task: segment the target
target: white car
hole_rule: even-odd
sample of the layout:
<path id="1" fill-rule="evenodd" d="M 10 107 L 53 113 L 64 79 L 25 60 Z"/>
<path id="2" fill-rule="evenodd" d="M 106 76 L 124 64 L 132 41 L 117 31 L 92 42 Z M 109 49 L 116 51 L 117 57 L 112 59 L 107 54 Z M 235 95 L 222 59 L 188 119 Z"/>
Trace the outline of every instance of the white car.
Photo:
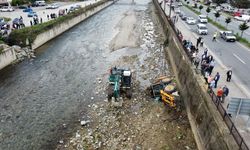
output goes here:
<path id="1" fill-rule="evenodd" d="M 250 20 L 250 16 L 248 15 L 244 15 L 240 16 L 236 16 L 233 18 L 239 21 L 249 22 Z"/>
<path id="2" fill-rule="evenodd" d="M 186 22 L 186 23 L 191 25 L 192 24 L 196 24 L 196 19 L 195 19 L 191 17 L 187 17 Z"/>
<path id="3" fill-rule="evenodd" d="M 197 33 L 201 35 L 207 35 L 208 34 L 208 30 L 205 24 L 197 24 Z"/>
<path id="4" fill-rule="evenodd" d="M 48 9 L 54 9 L 59 8 L 59 4 L 55 3 L 50 5 L 49 5 L 45 8 Z"/>
<path id="5" fill-rule="evenodd" d="M 3 12 L 10 12 L 15 10 L 10 6 L 2 6 L 4 7 L 0 8 L 0 11 Z"/>
<path id="6" fill-rule="evenodd" d="M 183 6 L 182 2 L 180 2 L 179 1 L 178 6 Z"/>
<path id="7" fill-rule="evenodd" d="M 198 17 L 200 17 L 198 19 L 200 23 L 207 23 L 208 21 L 207 16 L 203 15 L 199 15 Z"/>
<path id="8" fill-rule="evenodd" d="M 174 10 L 176 14 L 180 14 L 181 13 L 180 9 L 177 8 Z"/>

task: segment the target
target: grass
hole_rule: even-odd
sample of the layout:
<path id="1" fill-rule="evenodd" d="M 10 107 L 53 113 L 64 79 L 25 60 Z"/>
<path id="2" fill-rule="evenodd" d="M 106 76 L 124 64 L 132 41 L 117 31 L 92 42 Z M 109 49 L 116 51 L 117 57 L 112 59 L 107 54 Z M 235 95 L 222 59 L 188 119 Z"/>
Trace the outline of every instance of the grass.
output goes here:
<path id="1" fill-rule="evenodd" d="M 208 18 L 208 22 L 212 24 L 218 28 L 222 30 L 229 30 L 227 28 L 215 21 L 214 21 L 210 18 Z"/>
<path id="2" fill-rule="evenodd" d="M 238 34 L 235 35 L 237 40 L 238 41 L 243 44 L 250 48 L 250 43 L 247 39 L 243 38 Z"/>
<path id="3" fill-rule="evenodd" d="M 235 34 L 237 41 L 245 45 L 249 48 L 250 48 L 250 42 L 245 38 L 240 37 L 238 34 Z M 228 30 L 226 27 L 220 24 L 215 21 L 212 20 L 212 19 L 208 17 L 208 22 L 212 24 L 221 30 Z M 190 6 L 188 5 L 183 5 L 186 7 L 195 13 L 195 14 L 199 15 L 202 14 Z"/>
<path id="4" fill-rule="evenodd" d="M 83 14 L 89 10 L 93 9 L 95 7 L 104 3 L 108 1 L 109 0 L 102 0 L 94 4 L 86 6 L 86 7 L 80 9 L 63 16 L 57 18 L 44 23 L 28 27 L 26 27 L 22 29 L 12 31 L 9 36 L 8 40 L 8 44 L 11 45 L 18 45 L 22 47 L 28 46 L 26 44 L 26 42 L 27 38 L 29 42 L 29 43 L 33 43 L 33 42 L 39 34 L 45 32 L 50 29 L 51 29 L 56 26 L 72 19 Z"/>

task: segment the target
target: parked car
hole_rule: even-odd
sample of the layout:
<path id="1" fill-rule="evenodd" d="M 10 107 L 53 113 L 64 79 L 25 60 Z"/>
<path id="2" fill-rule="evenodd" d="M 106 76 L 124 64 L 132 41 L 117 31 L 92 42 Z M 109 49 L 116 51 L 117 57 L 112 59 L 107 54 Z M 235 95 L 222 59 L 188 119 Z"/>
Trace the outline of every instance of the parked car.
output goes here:
<path id="1" fill-rule="evenodd" d="M 208 21 L 207 16 L 203 15 L 199 15 L 198 18 L 199 16 L 198 21 L 201 23 L 207 23 Z"/>
<path id="2" fill-rule="evenodd" d="M 22 11 L 24 12 L 33 12 L 33 9 L 31 8 L 27 8 Z"/>
<path id="3" fill-rule="evenodd" d="M 234 35 L 232 31 L 220 31 L 220 37 L 226 41 L 229 42 L 227 41 L 235 42 L 236 41 L 236 37 Z"/>
<path id="4" fill-rule="evenodd" d="M 177 14 L 179 14 L 181 12 L 180 9 L 177 8 L 173 11 Z"/>
<path id="5" fill-rule="evenodd" d="M 200 24 L 202 23 L 198 24 L 197 25 L 197 33 L 201 35 L 207 35 L 208 34 L 208 30 L 205 24 Z"/>
<path id="6" fill-rule="evenodd" d="M 49 5 L 45 8 L 48 9 L 55 9 L 59 8 L 59 4 L 55 3 L 50 5 Z"/>
<path id="7" fill-rule="evenodd" d="M 181 17 L 185 14 L 184 13 L 182 10 L 179 14 L 179 17 Z"/>
<path id="8" fill-rule="evenodd" d="M 25 5 L 21 5 L 17 7 L 20 9 L 27 9 L 29 7 Z"/>
<path id="9" fill-rule="evenodd" d="M 180 6 L 183 6 L 182 2 L 180 2 L 176 5 Z"/>
<path id="10" fill-rule="evenodd" d="M 33 12 L 29 12 L 27 16 L 30 17 L 35 17 L 36 16 L 37 17 L 38 16 L 37 13 L 32 11 Z"/>
<path id="11" fill-rule="evenodd" d="M 11 12 L 15 10 L 10 6 L 2 6 L 4 7 L 0 8 L 0 11 L 3 12 Z"/>
<path id="12" fill-rule="evenodd" d="M 4 18 L 0 18 L 0 22 L 5 22 Z"/>
<path id="13" fill-rule="evenodd" d="M 187 17 L 185 14 L 181 16 L 181 19 L 185 21 L 186 21 Z"/>
<path id="14" fill-rule="evenodd" d="M 35 1 L 32 5 L 32 7 L 47 6 L 46 5 L 45 1 L 41 0 L 42 1 Z"/>
<path id="15" fill-rule="evenodd" d="M 196 24 L 196 19 L 195 19 L 191 17 L 187 17 L 186 22 L 188 24 L 192 25 Z"/>
<path id="16" fill-rule="evenodd" d="M 250 16 L 248 15 L 243 15 L 239 16 L 236 16 L 233 18 L 239 21 L 249 22 L 250 20 Z"/>

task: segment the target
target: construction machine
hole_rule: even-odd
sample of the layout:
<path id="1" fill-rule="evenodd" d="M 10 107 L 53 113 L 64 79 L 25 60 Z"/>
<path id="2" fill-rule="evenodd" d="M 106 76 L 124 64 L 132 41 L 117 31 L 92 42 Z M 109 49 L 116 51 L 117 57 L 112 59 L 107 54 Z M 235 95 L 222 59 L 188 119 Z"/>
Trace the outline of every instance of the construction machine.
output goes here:
<path id="1" fill-rule="evenodd" d="M 175 84 L 173 83 L 171 78 L 165 77 L 161 77 L 157 79 L 155 83 L 150 86 L 152 97 L 159 100 L 162 100 L 164 103 L 172 108 L 176 109 L 177 105 L 176 104 L 176 99 L 174 95 L 173 94 L 176 90 Z"/>
<path id="2" fill-rule="evenodd" d="M 109 81 L 108 93 L 108 97 L 109 101 L 113 96 L 116 100 L 122 95 L 120 94 L 125 93 L 127 98 L 131 99 L 132 95 L 132 90 L 131 86 L 132 80 L 132 74 L 130 69 L 121 69 L 116 67 L 112 67 L 110 70 Z"/>

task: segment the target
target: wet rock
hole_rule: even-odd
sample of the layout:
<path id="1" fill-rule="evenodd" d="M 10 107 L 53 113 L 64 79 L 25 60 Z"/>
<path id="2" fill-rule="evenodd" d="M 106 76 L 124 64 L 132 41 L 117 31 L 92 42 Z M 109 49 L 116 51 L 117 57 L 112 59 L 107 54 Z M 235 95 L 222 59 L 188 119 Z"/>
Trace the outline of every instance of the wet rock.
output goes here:
<path id="1" fill-rule="evenodd" d="M 60 139 L 59 144 L 63 144 L 64 142 L 65 141 L 61 140 Z"/>
<path id="2" fill-rule="evenodd" d="M 83 126 L 86 126 L 89 122 L 90 124 L 90 120 L 85 120 L 87 121 L 84 120 L 79 123 Z"/>

